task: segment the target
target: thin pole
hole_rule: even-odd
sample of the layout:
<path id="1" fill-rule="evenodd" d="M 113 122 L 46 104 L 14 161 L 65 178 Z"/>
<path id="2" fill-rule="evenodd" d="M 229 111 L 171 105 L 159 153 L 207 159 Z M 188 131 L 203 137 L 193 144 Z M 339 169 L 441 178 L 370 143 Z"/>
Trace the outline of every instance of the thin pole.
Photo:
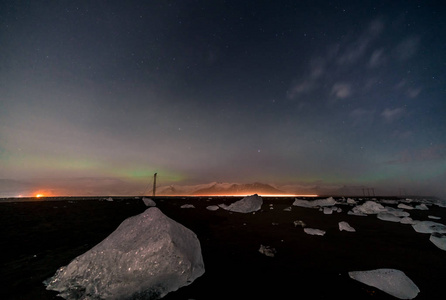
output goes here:
<path id="1" fill-rule="evenodd" d="M 156 193 L 156 179 L 157 173 L 154 174 L 153 190 L 153 197 L 155 197 Z"/>

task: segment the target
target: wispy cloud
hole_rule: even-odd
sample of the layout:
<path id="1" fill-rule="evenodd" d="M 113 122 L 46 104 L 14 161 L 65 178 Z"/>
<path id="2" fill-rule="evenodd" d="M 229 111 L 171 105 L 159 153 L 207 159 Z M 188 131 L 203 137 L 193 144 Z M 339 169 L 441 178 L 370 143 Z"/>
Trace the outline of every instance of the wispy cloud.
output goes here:
<path id="1" fill-rule="evenodd" d="M 287 92 L 287 97 L 290 99 L 298 98 L 301 95 L 307 93 L 311 91 L 315 88 L 316 83 L 312 80 L 303 80 L 305 81 L 295 83 Z"/>
<path id="2" fill-rule="evenodd" d="M 331 93 L 333 95 L 338 99 L 344 99 L 352 95 L 352 89 L 350 84 L 344 83 L 335 83 L 332 88 Z"/>
<path id="3" fill-rule="evenodd" d="M 420 94 L 421 90 L 421 88 L 409 88 L 407 91 L 407 95 L 411 98 L 415 98 Z"/>
<path id="4" fill-rule="evenodd" d="M 363 33 L 359 37 L 359 38 L 348 44 L 340 51 L 341 53 L 336 62 L 341 65 L 355 63 L 365 55 L 371 44 L 373 40 L 377 38 L 384 29 L 384 24 L 381 20 L 377 19 L 372 21 Z"/>
<path id="5" fill-rule="evenodd" d="M 373 51 L 371 55 L 369 60 L 368 65 L 371 68 L 375 68 L 381 65 L 385 62 L 385 57 L 384 50 L 385 49 L 381 48 Z"/>
<path id="6" fill-rule="evenodd" d="M 420 38 L 416 36 L 412 36 L 403 40 L 395 47 L 394 51 L 395 55 L 399 60 L 403 61 L 408 59 L 415 55 L 418 50 L 420 41 Z"/>
<path id="7" fill-rule="evenodd" d="M 402 117 L 404 113 L 404 108 L 396 108 L 390 109 L 392 108 L 386 108 L 381 114 L 381 115 L 387 123 L 388 122 L 392 122 Z"/>

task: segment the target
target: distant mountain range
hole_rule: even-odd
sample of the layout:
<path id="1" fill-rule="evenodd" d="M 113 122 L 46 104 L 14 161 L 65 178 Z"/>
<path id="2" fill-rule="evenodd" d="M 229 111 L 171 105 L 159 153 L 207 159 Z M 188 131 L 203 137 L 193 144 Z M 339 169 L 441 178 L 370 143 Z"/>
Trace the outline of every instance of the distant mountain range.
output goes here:
<path id="1" fill-rule="evenodd" d="M 276 186 L 271 184 L 259 183 L 260 182 L 246 184 L 234 183 L 226 183 L 212 182 L 207 184 L 195 185 L 173 185 L 158 187 L 156 193 L 158 195 L 170 196 L 191 195 L 201 196 L 214 195 L 249 195 L 253 194 L 266 195 L 336 195 L 340 196 L 351 195 L 366 195 L 373 196 L 371 189 L 363 188 L 359 186 L 345 186 L 335 185 L 331 186 L 325 185 L 288 185 Z"/>
<path id="2" fill-rule="evenodd" d="M 268 184 L 260 183 L 241 184 L 235 183 L 223 183 L 213 182 L 208 184 L 188 186 L 173 185 L 161 187 L 157 189 L 157 195 L 195 195 L 199 196 L 210 195 L 248 195 L 252 194 L 269 195 L 276 195 L 285 194 L 287 193 Z"/>

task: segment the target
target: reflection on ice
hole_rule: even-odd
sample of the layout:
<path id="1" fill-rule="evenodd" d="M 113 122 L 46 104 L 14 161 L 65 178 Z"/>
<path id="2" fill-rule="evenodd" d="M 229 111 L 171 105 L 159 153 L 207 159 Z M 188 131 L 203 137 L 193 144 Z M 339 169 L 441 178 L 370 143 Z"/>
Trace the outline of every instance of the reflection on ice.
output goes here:
<path id="1" fill-rule="evenodd" d="M 377 288 L 391 295 L 400 299 L 412 299 L 416 297 L 420 291 L 419 289 L 411 279 L 405 275 L 402 271 L 394 269 L 375 269 L 377 270 L 363 271 L 349 272 L 349 276 L 353 279 L 363 283 Z"/>

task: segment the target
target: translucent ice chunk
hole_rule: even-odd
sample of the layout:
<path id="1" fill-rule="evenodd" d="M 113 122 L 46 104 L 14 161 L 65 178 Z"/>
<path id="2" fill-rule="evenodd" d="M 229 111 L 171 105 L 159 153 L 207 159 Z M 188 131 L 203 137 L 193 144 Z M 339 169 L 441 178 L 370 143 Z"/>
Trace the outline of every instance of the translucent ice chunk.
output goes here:
<path id="1" fill-rule="evenodd" d="M 333 207 L 324 207 L 323 209 L 323 213 L 326 214 L 332 214 L 333 212 Z"/>
<path id="2" fill-rule="evenodd" d="M 47 289 L 58 291 L 63 298 L 68 299 L 147 299 L 154 299 L 162 297 L 168 293 L 192 282 L 204 273 L 204 267 L 199 240 L 193 232 L 182 225 L 165 216 L 157 207 L 147 208 L 144 213 L 127 219 L 112 233 L 105 239 L 90 250 L 74 259 L 70 264 L 59 269 L 54 276 L 46 281 Z"/>
<path id="3" fill-rule="evenodd" d="M 358 214 L 376 214 L 378 213 L 386 210 L 382 205 L 373 201 L 368 201 L 361 205 L 359 205 L 357 206 L 352 209 L 353 213 Z"/>
<path id="4" fill-rule="evenodd" d="M 259 252 L 269 257 L 274 257 L 276 253 L 276 252 L 275 248 L 273 248 L 269 246 L 260 245 L 260 247 Z"/>
<path id="5" fill-rule="evenodd" d="M 446 226 L 440 223 L 438 223 L 431 221 L 420 221 L 412 226 L 416 232 L 423 233 L 435 233 L 433 232 L 442 233 L 446 233 Z"/>
<path id="6" fill-rule="evenodd" d="M 403 203 L 399 203 L 397 207 L 402 209 L 413 210 L 414 208 L 414 207 L 407 205 Z"/>
<path id="7" fill-rule="evenodd" d="M 220 207 L 226 210 L 235 212 L 244 213 L 248 213 L 257 211 L 261 209 L 263 203 L 263 199 L 259 196 L 257 194 L 253 194 L 255 195 L 248 196 L 238 201 L 233 203 L 228 206 L 224 205 L 220 205 Z"/>
<path id="8" fill-rule="evenodd" d="M 293 201 L 293 206 L 306 207 L 315 207 L 319 206 L 323 207 L 328 206 L 332 206 L 336 204 L 336 201 L 331 197 L 330 197 L 326 199 L 322 199 L 314 200 L 310 201 L 301 199 L 295 199 L 294 203 Z"/>
<path id="9" fill-rule="evenodd" d="M 153 200 L 149 198 L 143 197 L 142 200 L 147 207 L 151 207 L 156 206 L 156 204 Z"/>
<path id="10" fill-rule="evenodd" d="M 195 206 L 191 204 L 185 204 L 180 207 L 182 208 L 195 208 Z"/>
<path id="11" fill-rule="evenodd" d="M 400 223 L 405 224 L 409 224 L 413 225 L 417 223 L 419 221 L 416 221 L 409 217 L 404 217 L 400 219 Z"/>
<path id="12" fill-rule="evenodd" d="M 306 227 L 306 224 L 301 220 L 297 220 L 293 222 L 296 228 L 298 226 L 305 227 Z"/>
<path id="13" fill-rule="evenodd" d="M 208 206 L 205 208 L 211 211 L 215 211 L 219 209 L 219 206 L 215 205 L 212 205 Z"/>
<path id="14" fill-rule="evenodd" d="M 308 228 L 304 228 L 304 232 L 310 235 L 317 235 L 321 236 L 325 235 L 326 232 L 322 230 L 318 229 Z"/>
<path id="15" fill-rule="evenodd" d="M 363 271 L 349 272 L 349 276 L 353 279 L 363 283 L 367 285 L 375 287 L 391 295 L 400 299 L 411 299 L 415 298 L 420 291 L 419 289 L 411 279 L 405 275 L 402 271 L 394 269 L 375 269 L 377 270 Z"/>
<path id="16" fill-rule="evenodd" d="M 423 203 L 414 207 L 416 208 L 414 209 L 423 210 L 428 210 L 430 209 L 426 206 L 427 205 Z"/>
<path id="17" fill-rule="evenodd" d="M 446 251 L 446 236 L 437 233 L 433 233 L 430 237 L 430 241 L 436 246 L 442 250 Z"/>
<path id="18" fill-rule="evenodd" d="M 379 214 L 378 212 L 377 218 L 381 220 L 393 222 L 401 222 L 401 218 L 390 213 L 386 212 L 380 212 Z"/>
<path id="19" fill-rule="evenodd" d="M 341 231 L 355 232 L 356 230 L 352 227 L 346 222 L 344 221 L 342 221 L 338 223 L 339 229 Z"/>

